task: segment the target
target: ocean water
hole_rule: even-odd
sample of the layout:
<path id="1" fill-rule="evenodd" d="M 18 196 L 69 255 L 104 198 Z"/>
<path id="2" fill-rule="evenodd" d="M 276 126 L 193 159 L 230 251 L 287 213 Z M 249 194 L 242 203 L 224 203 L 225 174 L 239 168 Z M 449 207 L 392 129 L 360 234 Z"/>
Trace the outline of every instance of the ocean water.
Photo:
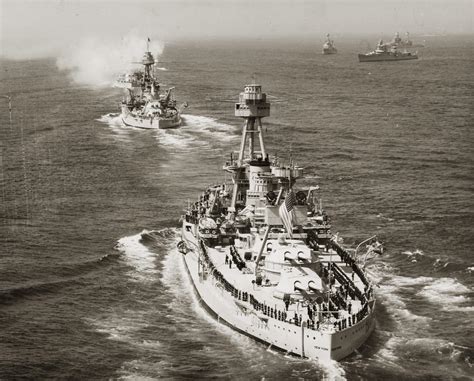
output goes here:
<path id="1" fill-rule="evenodd" d="M 306 41 L 275 41 L 187 42 L 165 44 L 158 75 L 167 86 L 176 86 L 177 99 L 189 102 L 182 129 L 149 131 L 123 127 L 118 119 L 107 114 L 118 112 L 121 90 L 74 82 L 72 72 L 57 69 L 56 59 L 0 61 L 0 94 L 12 96 L 12 120 L 10 124 L 6 97 L 0 101 L 0 379 L 118 379 L 129 380 L 222 378 L 226 379 L 469 380 L 473 373 L 474 264 L 473 260 L 474 186 L 473 78 L 474 43 L 472 37 L 430 37 L 418 61 L 358 64 L 355 53 L 368 49 L 366 40 L 337 41 L 339 55 L 321 56 L 319 44 Z M 232 150 L 237 150 L 242 121 L 233 116 L 233 102 L 252 77 L 262 84 L 272 104 L 271 116 L 265 119 L 267 150 L 284 159 L 290 155 L 307 170 L 301 185 L 319 184 L 323 191 L 325 207 L 346 244 L 353 245 L 375 233 L 385 242 L 387 252 L 369 265 L 372 278 L 377 282 L 377 330 L 355 354 L 335 364 L 287 357 L 215 323 L 198 305 L 175 245 L 180 214 L 188 199 L 194 200 L 207 185 L 226 179 L 220 168 Z"/>

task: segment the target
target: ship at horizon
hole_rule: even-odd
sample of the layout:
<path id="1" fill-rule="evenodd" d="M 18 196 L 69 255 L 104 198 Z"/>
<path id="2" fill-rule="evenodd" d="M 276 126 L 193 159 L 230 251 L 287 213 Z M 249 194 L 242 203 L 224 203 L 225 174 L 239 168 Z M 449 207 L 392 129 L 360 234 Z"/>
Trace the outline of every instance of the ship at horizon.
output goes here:
<path id="1" fill-rule="evenodd" d="M 409 32 L 406 32 L 406 37 L 404 41 L 400 36 L 398 32 L 397 32 L 393 38 L 389 43 L 389 46 L 394 46 L 398 48 L 414 48 L 425 47 L 425 45 L 420 43 L 415 43 L 411 40 L 409 36 Z"/>
<path id="2" fill-rule="evenodd" d="M 386 44 L 381 39 L 377 45 L 375 50 L 365 54 L 358 54 L 359 62 L 369 62 L 390 61 L 411 60 L 418 59 L 417 53 L 412 53 L 405 50 L 404 51 L 400 51 L 397 46 L 390 43 Z"/>
<path id="3" fill-rule="evenodd" d="M 326 35 L 327 39 L 323 45 L 322 54 L 324 55 L 337 54 L 337 50 L 334 44 L 334 40 L 331 40 L 330 38 L 330 34 L 328 34 Z"/>
<path id="4" fill-rule="evenodd" d="M 127 126 L 146 129 L 162 129 L 175 128 L 181 126 L 181 110 L 187 106 L 187 102 L 177 108 L 177 102 L 173 94 L 174 86 L 163 92 L 162 93 L 159 82 L 155 74 L 154 68 L 156 62 L 153 55 L 150 51 L 149 46 L 150 38 L 147 41 L 147 49 L 141 61 L 136 63 L 143 65 L 143 70 L 138 70 L 127 73 L 119 77 L 114 86 L 126 89 L 126 94 L 121 104 L 121 112 L 120 117 L 123 123 Z"/>
<path id="5" fill-rule="evenodd" d="M 262 118 L 270 115 L 270 104 L 260 85 L 253 83 L 245 86 L 235 106 L 235 115 L 244 119 L 239 152 L 232 154 L 222 169 L 232 177 L 223 183 L 210 186 L 201 194 L 196 202 L 189 203 L 182 217 L 181 241 L 177 244 L 185 266 L 201 305 L 220 322 L 272 348 L 304 358 L 328 360 L 339 360 L 351 354 L 365 342 L 375 328 L 375 298 L 372 283 L 365 272 L 364 261 L 381 253 L 383 248 L 374 236 L 364 241 L 366 250 L 362 256 L 357 254 L 362 244 L 353 252 L 342 246 L 337 234 L 333 234 L 330 218 L 323 208 L 319 185 L 296 189 L 296 181 L 303 177 L 304 170 L 291 159 L 286 163 L 268 154 L 264 142 Z"/>

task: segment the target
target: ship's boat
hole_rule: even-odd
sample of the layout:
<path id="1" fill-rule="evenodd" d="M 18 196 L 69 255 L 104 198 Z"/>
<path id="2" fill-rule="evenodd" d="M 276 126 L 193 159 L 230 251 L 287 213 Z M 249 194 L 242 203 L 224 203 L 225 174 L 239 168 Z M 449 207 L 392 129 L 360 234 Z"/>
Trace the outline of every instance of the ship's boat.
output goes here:
<path id="1" fill-rule="evenodd" d="M 383 40 L 380 40 L 375 50 L 365 54 L 358 54 L 359 62 L 369 62 L 386 61 L 390 61 L 409 60 L 418 59 L 417 53 L 413 53 L 406 51 L 402 51 L 398 50 L 397 46 L 389 44 L 384 44 Z"/>
<path id="2" fill-rule="evenodd" d="M 231 175 L 232 181 L 207 187 L 195 203 L 189 203 L 182 217 L 181 240 L 178 247 L 200 303 L 216 319 L 238 331 L 283 352 L 313 359 L 341 359 L 351 354 L 365 342 L 375 327 L 375 299 L 372 284 L 365 272 L 363 260 L 382 252 L 379 244 L 368 245 L 365 256 L 360 256 L 357 249 L 351 253 L 331 231 L 331 221 L 322 206 L 319 185 L 296 190 L 296 180 L 304 176 L 304 169 L 291 160 L 286 164 L 268 155 L 264 143 L 262 118 L 270 115 L 270 106 L 260 85 L 254 83 L 246 86 L 235 106 L 235 115 L 245 119 L 239 154 L 224 165 L 223 169 Z"/>
<path id="3" fill-rule="evenodd" d="M 324 44 L 323 47 L 322 51 L 323 55 L 336 54 L 337 52 L 337 50 L 335 46 L 334 45 L 334 41 L 330 39 L 330 35 L 328 33 L 327 35 L 327 39 Z"/>
<path id="4" fill-rule="evenodd" d="M 160 90 L 160 85 L 155 75 L 154 70 L 155 60 L 147 45 L 147 50 L 142 59 L 143 71 L 137 71 L 120 76 L 114 86 L 126 89 L 127 94 L 121 105 L 121 119 L 125 125 L 139 128 L 152 129 L 158 128 L 162 129 L 179 127 L 182 121 L 180 115 L 183 108 L 187 107 L 187 102 L 177 108 L 177 102 L 172 93 L 175 88 L 171 88 L 162 93 Z"/>

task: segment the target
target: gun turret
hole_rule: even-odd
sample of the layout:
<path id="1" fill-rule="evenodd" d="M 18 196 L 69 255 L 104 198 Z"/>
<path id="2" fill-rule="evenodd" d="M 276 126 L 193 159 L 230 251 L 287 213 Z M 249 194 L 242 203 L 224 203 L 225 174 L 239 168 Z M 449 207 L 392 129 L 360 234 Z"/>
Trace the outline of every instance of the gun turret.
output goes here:
<path id="1" fill-rule="evenodd" d="M 166 103 L 168 103 L 170 101 L 172 89 L 173 91 L 175 88 L 176 87 L 172 87 L 167 90 L 166 91 L 163 101 Z"/>
<path id="2" fill-rule="evenodd" d="M 305 287 L 304 289 L 300 281 L 295 281 L 294 284 L 294 290 L 297 291 L 302 292 L 302 293 L 306 292 L 306 291 Z"/>
<path id="3" fill-rule="evenodd" d="M 321 290 L 317 287 L 315 282 L 314 281 L 310 281 L 309 283 L 308 281 L 308 287 L 311 291 L 316 292 L 321 292 Z"/>

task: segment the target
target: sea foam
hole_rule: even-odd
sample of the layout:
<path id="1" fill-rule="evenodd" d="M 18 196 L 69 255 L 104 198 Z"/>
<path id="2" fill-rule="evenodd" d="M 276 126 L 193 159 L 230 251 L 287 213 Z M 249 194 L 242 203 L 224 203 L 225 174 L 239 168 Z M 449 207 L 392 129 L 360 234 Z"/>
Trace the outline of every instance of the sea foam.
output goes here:
<path id="1" fill-rule="evenodd" d="M 434 280 L 422 288 L 423 289 L 417 293 L 431 302 L 442 306 L 443 310 L 450 311 L 454 310 L 465 311 L 470 311 L 474 310 L 474 306 L 468 305 L 470 306 L 462 305 L 471 302 L 470 298 L 467 294 L 471 292 L 470 289 L 453 278 L 444 277 Z"/>
<path id="2" fill-rule="evenodd" d="M 238 139 L 238 136 L 234 134 L 237 129 L 236 127 L 225 123 L 219 122 L 215 119 L 210 117 L 187 114 L 183 114 L 182 117 L 183 117 L 184 125 L 189 127 L 193 132 L 200 133 L 207 135 L 207 139 L 211 134 L 214 139 L 223 140 L 227 140 Z"/>
<path id="3" fill-rule="evenodd" d="M 140 281 L 154 281 L 157 273 L 155 265 L 156 255 L 150 251 L 140 242 L 142 234 L 149 233 L 145 229 L 143 232 L 135 235 L 121 238 L 118 242 L 116 248 L 125 254 L 124 258 L 126 261 L 133 269 L 128 273 L 132 279 Z"/>

